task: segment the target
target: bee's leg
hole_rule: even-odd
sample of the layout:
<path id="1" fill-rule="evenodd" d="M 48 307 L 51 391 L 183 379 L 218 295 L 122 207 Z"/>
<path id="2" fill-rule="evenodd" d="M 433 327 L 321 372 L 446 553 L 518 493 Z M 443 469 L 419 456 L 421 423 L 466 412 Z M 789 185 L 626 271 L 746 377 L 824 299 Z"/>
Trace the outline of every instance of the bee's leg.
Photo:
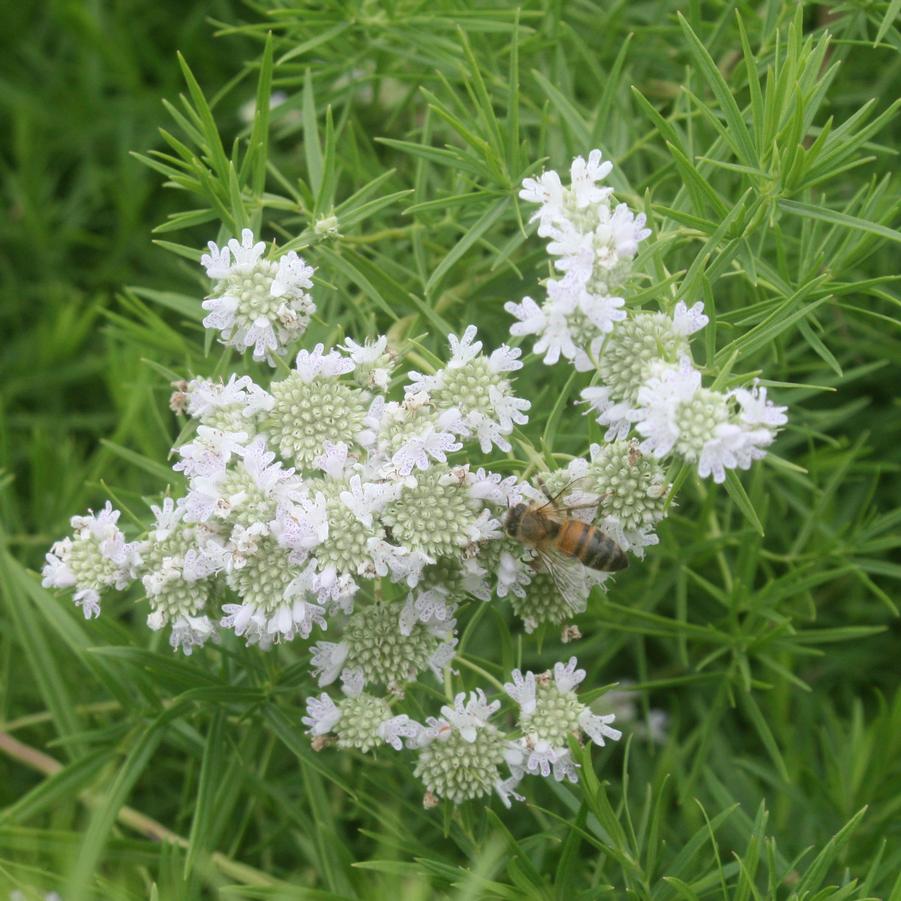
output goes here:
<path id="1" fill-rule="evenodd" d="M 549 491 L 545 481 L 542 475 L 537 474 L 535 479 L 538 486 L 541 491 L 549 502 L 553 502 L 554 499 Z"/>

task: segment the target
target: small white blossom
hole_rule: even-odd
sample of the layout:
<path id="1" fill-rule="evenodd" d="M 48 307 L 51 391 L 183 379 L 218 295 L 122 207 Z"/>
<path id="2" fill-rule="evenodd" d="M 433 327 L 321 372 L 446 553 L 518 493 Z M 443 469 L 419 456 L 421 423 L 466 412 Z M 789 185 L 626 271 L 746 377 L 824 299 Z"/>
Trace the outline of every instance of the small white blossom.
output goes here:
<path id="1" fill-rule="evenodd" d="M 536 683 L 534 673 L 527 671 L 524 677 L 519 669 L 514 669 L 512 673 L 512 683 L 505 683 L 504 688 L 507 694 L 516 701 L 520 708 L 520 715 L 529 716 L 535 711 L 536 697 Z"/>
<path id="2" fill-rule="evenodd" d="M 382 740 L 398 751 L 402 750 L 405 746 L 409 748 L 416 747 L 418 739 L 424 728 L 421 724 L 413 720 L 407 714 L 401 714 L 384 721 L 379 727 L 379 734 Z"/>
<path id="3" fill-rule="evenodd" d="M 201 647 L 212 637 L 216 635 L 216 628 L 214 623 L 208 616 L 191 616 L 181 615 L 171 622 L 171 630 L 169 642 L 173 650 L 180 650 L 189 657 L 195 647 Z"/>
<path id="4" fill-rule="evenodd" d="M 500 708 L 500 702 L 496 701 L 489 703 L 483 690 L 477 689 L 467 694 L 462 692 L 455 695 L 453 707 L 446 705 L 441 707 L 441 713 L 444 718 L 455 730 L 459 732 L 465 741 L 471 743 L 476 740 L 477 730 L 483 727 L 491 716 Z"/>
<path id="5" fill-rule="evenodd" d="M 570 173 L 571 188 L 576 206 L 580 208 L 601 203 L 611 194 L 613 189 L 608 187 L 599 187 L 595 183 L 607 177 L 612 170 L 613 164 L 609 161 L 602 161 L 602 154 L 600 150 L 594 149 L 589 154 L 587 161 L 582 156 L 577 156 L 571 164 Z"/>
<path id="6" fill-rule="evenodd" d="M 341 710 L 327 693 L 322 693 L 318 698 L 314 697 L 308 698 L 306 704 L 307 716 L 302 717 L 302 723 L 308 727 L 308 732 L 314 736 L 320 736 L 331 732 L 341 719 Z"/>
<path id="7" fill-rule="evenodd" d="M 609 726 L 615 719 L 615 714 L 601 715 L 593 714 L 590 709 L 586 707 L 582 711 L 579 717 L 579 725 L 595 744 L 603 747 L 607 738 L 617 742 L 622 736 L 622 732 Z"/>
<path id="8" fill-rule="evenodd" d="M 787 420 L 786 412 L 787 407 L 774 405 L 767 397 L 767 389 L 756 382 L 750 390 L 738 388 L 733 391 L 732 395 L 737 401 L 740 407 L 739 419 L 742 423 L 753 426 L 765 426 L 769 428 L 775 428 L 786 424 Z"/>
<path id="9" fill-rule="evenodd" d="M 584 669 L 577 669 L 577 659 L 572 656 L 565 665 L 559 662 L 555 664 L 553 669 L 554 679 L 557 689 L 561 692 L 572 692 L 574 688 L 584 680 L 586 673 Z"/>
<path id="10" fill-rule="evenodd" d="M 338 678 L 348 654 L 348 645 L 344 642 L 331 642 L 321 641 L 313 646 L 311 666 L 318 677 L 318 683 L 321 687 L 331 684 Z"/>
<path id="11" fill-rule="evenodd" d="M 248 437 L 247 432 L 228 432 L 202 425 L 197 429 L 197 437 L 192 441 L 177 448 L 177 452 L 182 459 L 173 465 L 174 470 L 184 472 L 187 478 L 210 478 L 221 474 L 233 455 L 240 452 Z"/>
<path id="12" fill-rule="evenodd" d="M 644 438 L 640 446 L 642 451 L 661 459 L 672 451 L 697 464 L 700 477 L 712 477 L 717 484 L 725 481 L 725 470 L 735 468 L 748 469 L 753 461 L 765 456 L 765 449 L 775 438 L 775 426 L 785 421 L 783 409 L 775 407 L 757 393 L 739 390 L 726 395 L 702 387 L 700 374 L 686 357 L 676 366 L 660 363 L 652 369 L 652 375 L 639 391 L 636 429 Z M 742 411 L 735 416 L 732 409 L 733 401 L 737 401 Z"/>
<path id="13" fill-rule="evenodd" d="M 511 799 L 522 802 L 526 798 L 515 790 L 522 780 L 522 774 L 515 773 L 505 779 L 495 781 L 494 788 L 507 810 L 511 808 Z"/>
<path id="14" fill-rule="evenodd" d="M 302 350 L 298 352 L 295 361 L 295 370 L 302 381 L 309 382 L 318 377 L 332 378 L 352 372 L 355 367 L 354 361 L 342 355 L 337 351 L 324 352 L 324 345 L 320 343 L 316 345 L 312 351 Z"/>
<path id="15" fill-rule="evenodd" d="M 565 780 L 574 783 L 578 782 L 578 771 L 579 765 L 573 761 L 571 753 L 568 749 L 559 749 L 556 758 L 553 763 L 553 776 L 556 781 L 561 782 Z"/>
<path id="16" fill-rule="evenodd" d="M 531 773 L 540 775 L 545 778 L 551 775 L 552 768 L 558 759 L 558 750 L 551 746 L 549 742 L 543 739 L 535 742 L 529 749 L 526 765 L 527 770 Z"/>

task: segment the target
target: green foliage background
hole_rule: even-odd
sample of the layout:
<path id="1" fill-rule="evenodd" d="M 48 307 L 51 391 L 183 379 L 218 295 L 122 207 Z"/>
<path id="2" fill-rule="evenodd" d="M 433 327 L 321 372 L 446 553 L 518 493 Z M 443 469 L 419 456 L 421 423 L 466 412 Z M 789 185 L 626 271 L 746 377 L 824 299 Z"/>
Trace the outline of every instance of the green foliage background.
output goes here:
<path id="1" fill-rule="evenodd" d="M 0 66 L 2 197 L 0 283 L 0 889 L 78 898 L 740 898 L 901 898 L 901 706 L 897 598 L 899 532 L 897 218 L 898 2 L 530 2 L 513 6 L 433 0 L 181 4 L 63 0 L 7 10 Z M 493 346 L 507 335 L 503 302 L 534 291 L 547 266 L 541 241 L 525 233 L 514 189 L 545 160 L 557 168 L 597 145 L 614 161 L 617 193 L 646 212 L 655 233 L 635 268 L 644 275 L 629 302 L 702 297 L 713 318 L 697 357 L 721 387 L 763 370 L 791 418 L 767 462 L 719 489 L 686 477 L 659 546 L 589 607 L 577 652 L 594 685 L 635 678 L 644 703 L 670 713 L 669 740 L 659 747 L 636 740 L 586 756 L 579 786 L 537 785 L 527 806 L 424 811 L 405 762 L 312 752 L 300 722 L 301 700 L 312 689 L 305 653 L 288 645 L 266 655 L 228 643 L 182 660 L 146 630 L 134 596 L 105 602 L 105 617 L 86 624 L 72 605 L 41 589 L 33 572 L 72 514 L 107 497 L 136 512 L 173 477 L 162 463 L 178 429 L 166 406 L 171 378 L 224 371 L 233 361 L 203 339 L 198 248 L 247 224 L 296 247 L 318 268 L 320 319 L 307 337 L 328 342 L 387 329 L 440 354 L 444 333 L 474 321 Z M 599 436 L 571 404 L 581 383 L 531 360 L 518 384 L 537 412 L 528 434 L 549 465 Z M 469 660 L 497 675 L 520 661 L 535 668 L 560 656 L 556 635 L 525 644 L 502 606 L 484 617 L 466 649 Z M 259 95 L 257 118 L 245 126 L 238 109 Z M 266 115 L 269 91 L 285 91 L 286 101 Z M 313 226 L 336 214 L 338 237 Z"/>

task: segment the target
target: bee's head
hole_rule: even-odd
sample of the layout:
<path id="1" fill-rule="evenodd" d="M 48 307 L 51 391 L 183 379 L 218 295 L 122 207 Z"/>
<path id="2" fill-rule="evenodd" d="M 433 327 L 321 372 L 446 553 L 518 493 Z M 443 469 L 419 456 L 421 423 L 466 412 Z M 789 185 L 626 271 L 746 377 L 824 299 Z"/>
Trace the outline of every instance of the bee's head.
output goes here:
<path id="1" fill-rule="evenodd" d="M 504 527 L 507 534 L 515 537 L 518 532 L 521 520 L 523 515 L 527 509 L 527 504 L 519 503 L 509 506 L 505 520 Z"/>

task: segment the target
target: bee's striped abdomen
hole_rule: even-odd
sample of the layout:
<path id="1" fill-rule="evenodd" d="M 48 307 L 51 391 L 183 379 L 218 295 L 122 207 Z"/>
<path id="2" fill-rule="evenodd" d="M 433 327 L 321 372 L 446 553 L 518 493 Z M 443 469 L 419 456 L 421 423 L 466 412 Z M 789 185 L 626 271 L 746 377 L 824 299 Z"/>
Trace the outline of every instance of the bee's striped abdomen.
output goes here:
<path id="1" fill-rule="evenodd" d="M 627 557 L 620 547 L 599 529 L 579 520 L 571 520 L 566 523 L 565 534 L 559 544 L 560 550 L 574 557 L 587 567 L 601 571 L 615 571 L 623 569 L 628 565 Z"/>

